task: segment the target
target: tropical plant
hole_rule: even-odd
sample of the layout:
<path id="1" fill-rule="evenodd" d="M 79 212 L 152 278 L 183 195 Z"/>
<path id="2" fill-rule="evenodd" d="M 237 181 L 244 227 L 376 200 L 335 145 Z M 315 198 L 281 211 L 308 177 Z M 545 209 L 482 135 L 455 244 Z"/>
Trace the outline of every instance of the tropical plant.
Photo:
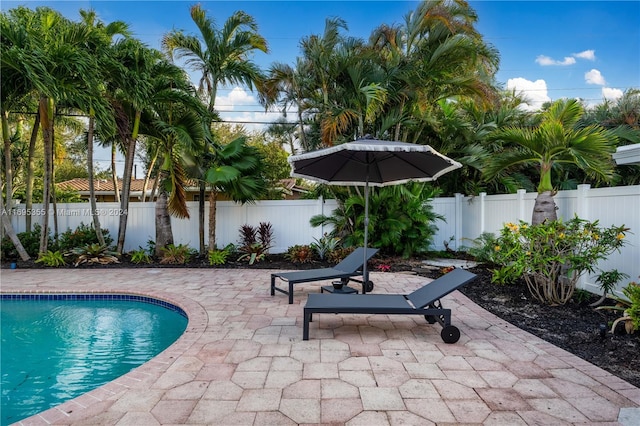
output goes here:
<path id="1" fill-rule="evenodd" d="M 108 264 L 119 263 L 118 254 L 117 252 L 112 250 L 105 244 L 94 243 L 81 247 L 77 247 L 71 250 L 69 254 L 77 256 L 73 265 L 77 267 L 82 264 L 97 264 L 104 265 Z"/>
<path id="2" fill-rule="evenodd" d="M 390 255 L 399 255 L 407 258 L 414 255 L 427 252 L 437 229 L 434 222 L 444 218 L 434 212 L 430 200 L 439 192 L 429 185 L 417 183 L 378 188 L 371 191 L 369 199 L 369 240 L 371 245 Z M 311 218 L 310 222 L 313 227 L 328 224 L 333 225 L 335 236 L 339 237 L 344 246 L 362 246 L 364 239 L 365 198 L 360 195 L 351 195 L 340 202 L 339 207 L 333 211 L 333 216 L 317 215 Z"/>
<path id="3" fill-rule="evenodd" d="M 488 232 L 483 232 L 480 236 L 472 241 L 473 246 L 466 248 L 467 253 L 474 257 L 476 261 L 484 263 L 494 264 L 496 263 L 495 256 L 496 251 L 494 250 L 497 244 L 495 234 Z"/>
<path id="4" fill-rule="evenodd" d="M 168 264 L 177 265 L 184 264 L 188 263 L 191 259 L 196 253 L 196 251 L 187 245 L 182 244 L 176 245 L 172 244 L 168 244 L 160 249 L 161 254 L 160 261 L 161 264 Z"/>
<path id="5" fill-rule="evenodd" d="M 286 252 L 284 257 L 293 263 L 307 263 L 312 262 L 315 256 L 314 249 L 309 245 L 295 245 L 288 248 L 287 252 Z"/>
<path id="6" fill-rule="evenodd" d="M 317 254 L 320 259 L 324 260 L 327 255 L 334 250 L 339 247 L 340 242 L 340 238 L 325 233 L 320 239 L 314 238 L 314 242 L 309 245 Z"/>
<path id="7" fill-rule="evenodd" d="M 491 179 L 500 174 L 508 174 L 523 167 L 537 167 L 540 173 L 538 188 L 538 194 L 535 201 L 531 224 L 536 225 L 548 220 L 553 221 L 557 219 L 557 207 L 553 198 L 556 190 L 552 181 L 552 171 L 556 168 L 568 165 L 573 165 L 586 172 L 589 176 L 607 181 L 613 177 L 614 167 L 611 156 L 615 149 L 615 145 L 619 135 L 625 133 L 624 129 L 616 130 L 608 130 L 598 125 L 580 126 L 580 120 L 585 112 L 582 106 L 577 100 L 558 100 L 539 116 L 539 124 L 534 127 L 509 127 L 498 129 L 488 137 L 488 141 L 503 142 L 503 151 L 492 156 L 484 171 L 486 179 Z"/>
<path id="8" fill-rule="evenodd" d="M 241 11 L 234 12 L 219 29 L 209 17 L 200 5 L 193 5 L 190 10 L 191 18 L 198 29 L 199 35 L 188 35 L 180 30 L 174 30 L 164 36 L 162 42 L 163 48 L 172 59 L 185 60 L 186 66 L 200 74 L 198 93 L 207 101 L 209 114 L 205 124 L 209 130 L 214 116 L 217 90 L 219 85 L 230 84 L 242 84 L 252 90 L 255 85 L 260 90 L 263 86 L 264 77 L 258 66 L 250 58 L 252 54 L 259 51 L 268 52 L 266 39 L 259 34 L 257 23 L 252 17 Z M 215 236 L 217 199 L 219 191 L 227 192 L 234 201 L 246 202 L 257 199 L 265 187 L 260 179 L 255 179 L 255 170 L 260 167 L 259 160 L 255 160 L 254 153 L 243 152 L 243 143 L 226 145 L 211 141 L 210 147 L 214 152 L 203 152 L 201 159 L 206 171 L 204 180 L 209 185 L 209 227 L 208 250 L 214 250 L 216 246 Z M 200 214 L 200 231 L 204 239 L 204 216 Z M 204 208 L 204 198 L 200 205 Z"/>
<path id="9" fill-rule="evenodd" d="M 35 263 L 42 263 L 47 266 L 56 267 L 66 265 L 66 261 L 64 260 L 64 256 L 60 250 L 53 251 L 49 250 L 45 252 L 40 254 Z"/>
<path id="10" fill-rule="evenodd" d="M 108 229 L 103 229 L 102 232 L 104 242 L 100 244 L 95 230 L 92 225 L 87 225 L 82 222 L 75 230 L 68 229 L 58 236 L 57 248 L 62 251 L 66 252 L 78 247 L 82 247 L 98 243 L 101 245 L 109 246 L 113 243 L 113 239 L 110 235 Z"/>
<path id="11" fill-rule="evenodd" d="M 327 259 L 329 262 L 337 264 L 345 258 L 355 250 L 355 247 L 339 247 L 334 250 L 328 254 Z"/>
<path id="12" fill-rule="evenodd" d="M 204 180 L 209 187 L 209 248 L 216 247 L 216 220 L 217 202 L 219 194 L 223 192 L 234 201 L 243 203 L 252 202 L 259 198 L 266 191 L 266 183 L 263 177 L 262 170 L 263 165 L 259 151 L 254 147 L 248 145 L 245 137 L 240 137 L 224 145 L 217 144 L 212 153 L 208 153 L 204 159 L 207 169 L 204 176 Z"/>
<path id="13" fill-rule="evenodd" d="M 223 265 L 227 262 L 227 258 L 229 257 L 230 252 L 226 249 L 221 249 L 209 250 L 208 254 L 209 265 Z"/>
<path id="14" fill-rule="evenodd" d="M 606 271 L 602 271 L 598 275 L 596 279 L 596 283 L 599 283 L 601 289 L 603 293 L 599 300 L 591 304 L 591 306 L 597 306 L 603 303 L 608 295 L 616 288 L 617 283 L 624 279 L 629 278 L 629 275 L 621 272 L 616 269 Z"/>
<path id="15" fill-rule="evenodd" d="M 148 251 L 141 247 L 139 249 L 131 251 L 129 254 L 131 262 L 138 264 L 142 263 L 149 264 L 153 261 L 152 255 Z"/>
<path id="16" fill-rule="evenodd" d="M 600 229 L 598 221 L 590 222 L 576 217 L 566 222 L 560 221 L 549 221 L 536 225 L 507 223 L 502 229 L 495 246 L 495 261 L 500 267 L 493 271 L 492 281 L 504 284 L 522 277 L 526 283 L 530 294 L 538 301 L 552 305 L 563 305 L 571 299 L 578 280 L 583 273 L 588 272 L 593 273 L 598 261 L 605 259 L 614 251 L 619 251 L 625 244 L 625 235 L 628 229 L 623 226 L 613 226 Z"/>
<path id="17" fill-rule="evenodd" d="M 613 322 L 611 328 L 611 333 L 615 333 L 616 328 L 620 322 L 624 323 L 625 330 L 629 335 L 639 329 L 640 329 L 640 284 L 635 282 L 630 282 L 627 286 L 622 289 L 622 293 L 627 298 L 614 297 L 614 299 L 617 303 L 611 306 L 601 306 L 595 309 L 598 310 L 606 310 L 622 312 L 622 316 Z"/>
<path id="18" fill-rule="evenodd" d="M 40 242 L 41 230 L 40 225 L 36 223 L 31 231 L 22 232 L 17 234 L 17 237 L 21 242 L 24 248 L 30 257 L 38 258 Z M 19 254 L 9 236 L 5 236 L 2 240 L 1 249 L 3 258 L 10 259 L 18 259 Z M 53 239 L 49 237 L 48 245 L 53 248 Z"/>
<path id="19" fill-rule="evenodd" d="M 241 254 L 237 261 L 248 260 L 249 264 L 251 265 L 257 261 L 263 260 L 271 247 L 273 243 L 273 234 L 272 225 L 267 222 L 261 222 L 257 228 L 247 224 L 240 227 L 240 238 L 238 250 Z"/>

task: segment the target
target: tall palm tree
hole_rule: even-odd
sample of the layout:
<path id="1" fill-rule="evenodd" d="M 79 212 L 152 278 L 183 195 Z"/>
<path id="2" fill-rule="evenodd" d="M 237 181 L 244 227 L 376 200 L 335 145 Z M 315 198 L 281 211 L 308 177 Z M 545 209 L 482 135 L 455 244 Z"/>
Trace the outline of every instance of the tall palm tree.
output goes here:
<path id="1" fill-rule="evenodd" d="M 257 51 L 268 52 L 266 39 L 259 34 L 257 24 L 252 17 L 241 11 L 237 11 L 228 18 L 222 27 L 218 28 L 213 20 L 209 18 L 200 5 L 193 5 L 190 10 L 191 16 L 199 31 L 199 35 L 187 35 L 182 31 L 174 30 L 165 35 L 162 42 L 164 48 L 171 58 L 184 59 L 186 66 L 202 74 L 198 86 L 199 94 L 206 99 L 210 116 L 208 125 L 209 129 L 215 109 L 216 96 L 219 85 L 232 84 L 242 84 L 253 90 L 254 86 L 261 92 L 264 82 L 263 73 L 255 63 L 250 60 L 250 55 Z M 210 194 L 209 219 L 210 228 L 209 247 L 215 249 L 215 226 L 211 230 L 211 223 L 215 224 L 217 190 L 215 186 L 211 186 Z M 199 220 L 201 233 L 204 229 L 204 217 L 200 216 Z M 213 179 L 210 185 L 215 185 L 217 179 Z M 215 162 L 206 167 L 216 167 Z M 219 154 L 224 157 L 224 152 Z"/>
<path id="2" fill-rule="evenodd" d="M 286 119 L 288 109 L 292 107 L 296 110 L 297 123 L 298 129 L 297 137 L 301 146 L 304 151 L 309 151 L 311 147 L 308 142 L 305 133 L 305 128 L 304 113 L 307 108 L 305 101 L 306 91 L 310 84 L 309 78 L 311 74 L 309 63 L 302 60 L 299 56 L 296 61 L 295 67 L 287 64 L 279 63 L 274 63 L 269 70 L 269 75 L 265 82 L 265 95 L 260 99 L 267 109 L 272 105 L 279 104 L 283 115 Z M 295 148 L 292 141 L 290 147 L 291 153 L 295 155 Z"/>
<path id="3" fill-rule="evenodd" d="M 150 48 L 138 40 L 129 38 L 116 41 L 112 48 L 109 73 L 106 82 L 107 96 L 115 112 L 116 131 L 114 136 L 102 137 L 102 140 L 108 140 L 113 144 L 118 144 L 122 147 L 125 157 L 120 205 L 119 228 L 116 250 L 121 254 L 124 248 L 126 233 L 130 188 L 141 118 L 144 110 L 152 107 L 152 100 L 155 94 L 153 90 L 154 79 L 158 78 L 158 71 L 166 69 L 163 64 L 163 57 L 161 52 Z"/>
<path id="4" fill-rule="evenodd" d="M 23 52 L 25 56 L 37 57 L 44 69 L 37 73 L 25 68 L 25 78 L 27 82 L 24 86 L 33 91 L 33 95 L 38 101 L 38 111 L 44 144 L 44 152 L 43 207 L 44 211 L 40 247 L 40 253 L 47 250 L 49 228 L 48 224 L 49 216 L 48 212 L 51 193 L 53 166 L 53 131 L 55 110 L 61 105 L 87 111 L 100 98 L 96 90 L 100 83 L 98 63 L 85 47 L 90 34 L 86 26 L 70 21 L 52 9 L 41 7 L 33 11 L 23 7 L 10 10 L 10 17 L 26 30 L 12 47 Z M 28 59 L 25 64 L 33 65 Z"/>
<path id="5" fill-rule="evenodd" d="M 195 95 L 190 93 L 187 78 L 183 75 L 182 79 L 183 84 L 176 84 L 179 78 L 172 80 L 166 79 L 156 86 L 156 95 L 153 110 L 146 110 L 142 117 L 140 132 L 145 135 L 149 142 L 154 144 L 161 162 L 158 173 L 159 192 L 156 204 L 156 238 L 155 243 L 156 255 L 160 255 L 162 249 L 173 242 L 170 217 L 189 218 L 189 212 L 187 207 L 185 189 L 188 185 L 187 168 L 196 166 L 198 162 L 197 153 L 201 152 L 205 137 L 205 129 L 202 117 L 207 115 L 206 110 Z M 178 68 L 170 64 L 166 64 L 168 67 Z"/>
<path id="6" fill-rule="evenodd" d="M 497 51 L 485 42 L 474 27 L 478 15 L 465 1 L 453 1 L 437 0 L 421 2 L 414 11 L 406 14 L 403 25 L 391 26 L 383 25 L 372 32 L 369 43 L 379 52 L 383 66 L 391 79 L 390 86 L 390 99 L 394 100 L 390 108 L 397 120 L 393 138 L 414 142 L 423 139 L 423 133 L 437 117 L 437 101 L 450 98 L 471 97 L 486 104 L 495 98 L 496 91 L 493 87 L 493 76 L 497 70 L 499 60 Z"/>
<path id="7" fill-rule="evenodd" d="M 566 165 L 574 165 L 593 177 L 609 181 L 614 175 L 614 166 L 611 155 L 615 150 L 617 136 L 614 131 L 605 129 L 599 125 L 577 126 L 585 111 L 577 100 L 558 100 L 551 105 L 549 109 L 540 114 L 538 126 L 532 127 L 508 127 L 497 130 L 489 136 L 489 140 L 504 142 L 504 151 L 493 156 L 484 171 L 486 179 L 490 179 L 499 174 L 526 167 L 536 167 L 539 173 L 538 194 L 536 198 L 532 216 L 532 224 L 539 224 L 547 220 L 557 220 L 556 205 L 554 200 L 555 190 L 552 180 L 552 169 Z"/>
<path id="8" fill-rule="evenodd" d="M 112 22 L 106 25 L 98 19 L 95 11 L 81 9 L 80 14 L 82 18 L 82 23 L 91 30 L 91 39 L 87 46 L 97 57 L 101 65 L 101 69 L 109 70 L 108 62 L 112 59 L 109 56 L 112 51 L 110 49 L 115 36 L 129 36 L 128 25 L 121 21 Z M 95 110 L 91 107 L 88 112 L 89 118 L 87 136 L 87 157 L 89 188 L 89 198 L 94 229 L 99 243 L 104 245 L 105 243 L 97 210 L 95 191 L 93 159 L 95 126 Z M 106 123 L 102 123 L 103 127 L 114 127 Z M 100 86 L 104 89 L 104 84 Z M 117 188 L 116 184 L 113 188 Z"/>

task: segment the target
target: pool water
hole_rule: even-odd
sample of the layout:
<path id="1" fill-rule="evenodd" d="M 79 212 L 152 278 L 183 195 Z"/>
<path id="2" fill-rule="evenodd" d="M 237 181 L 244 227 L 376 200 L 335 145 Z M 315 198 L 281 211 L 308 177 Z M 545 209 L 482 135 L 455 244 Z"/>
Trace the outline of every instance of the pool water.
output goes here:
<path id="1" fill-rule="evenodd" d="M 1 386 L 1 424 L 6 425 L 38 413 L 87 392 L 115 379 L 152 358 L 173 343 L 186 330 L 187 318 L 179 308 L 173 309 L 142 301 L 120 300 L 7 300 L 4 296 L 0 304 L 1 326 L 0 370 L 2 375 Z"/>

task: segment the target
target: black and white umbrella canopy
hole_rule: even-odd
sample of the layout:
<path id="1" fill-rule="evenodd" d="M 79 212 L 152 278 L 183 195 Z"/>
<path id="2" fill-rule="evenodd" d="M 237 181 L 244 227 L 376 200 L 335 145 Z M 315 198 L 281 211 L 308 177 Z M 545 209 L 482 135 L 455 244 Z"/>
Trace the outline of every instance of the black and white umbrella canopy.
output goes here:
<path id="1" fill-rule="evenodd" d="M 399 142 L 363 138 L 356 141 L 298 155 L 290 156 L 288 160 L 292 168 L 291 176 L 307 179 L 330 185 L 365 186 L 365 221 L 364 246 L 368 248 L 368 229 L 369 219 L 368 202 L 369 186 L 389 186 L 411 182 L 422 182 L 433 181 L 443 174 L 461 167 L 461 164 L 439 153 L 429 146 Z M 373 283 L 367 280 L 366 249 L 363 270 L 363 293 L 373 290 Z"/>
<path id="2" fill-rule="evenodd" d="M 289 160 L 292 170 L 291 176 L 304 178 L 331 185 L 384 186 L 402 184 L 410 181 L 421 182 L 431 181 L 448 172 L 460 168 L 461 164 L 439 153 L 429 146 L 399 142 L 390 142 L 371 139 L 361 139 L 356 141 L 298 155 L 290 156 Z"/>

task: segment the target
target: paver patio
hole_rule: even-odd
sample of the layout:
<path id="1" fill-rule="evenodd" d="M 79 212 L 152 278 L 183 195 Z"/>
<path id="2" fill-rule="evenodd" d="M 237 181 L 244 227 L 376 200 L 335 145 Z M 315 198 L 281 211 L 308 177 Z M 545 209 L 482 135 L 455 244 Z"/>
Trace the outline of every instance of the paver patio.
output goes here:
<path id="1" fill-rule="evenodd" d="M 461 339 L 453 346 L 441 342 L 439 325 L 429 325 L 421 317 L 373 315 L 314 315 L 309 341 L 302 341 L 302 309 L 308 293 L 320 291 L 321 282 L 297 286 L 293 305 L 288 304 L 286 295 L 269 296 L 270 270 L 248 269 L 73 269 L 1 270 L 1 292 L 129 292 L 159 297 L 182 307 L 190 315 L 187 330 L 179 340 L 152 360 L 94 391 L 20 422 L 24 425 L 66 424 L 156 425 L 160 424 L 223 425 L 367 424 L 376 425 L 485 424 L 489 425 L 640 424 L 640 390 L 617 377 L 506 322 L 479 307 L 457 291 L 443 298 L 443 306 L 453 309 L 452 323 L 461 329 Z M 426 280 L 418 276 L 374 272 L 375 292 L 405 294 L 421 286 Z"/>

